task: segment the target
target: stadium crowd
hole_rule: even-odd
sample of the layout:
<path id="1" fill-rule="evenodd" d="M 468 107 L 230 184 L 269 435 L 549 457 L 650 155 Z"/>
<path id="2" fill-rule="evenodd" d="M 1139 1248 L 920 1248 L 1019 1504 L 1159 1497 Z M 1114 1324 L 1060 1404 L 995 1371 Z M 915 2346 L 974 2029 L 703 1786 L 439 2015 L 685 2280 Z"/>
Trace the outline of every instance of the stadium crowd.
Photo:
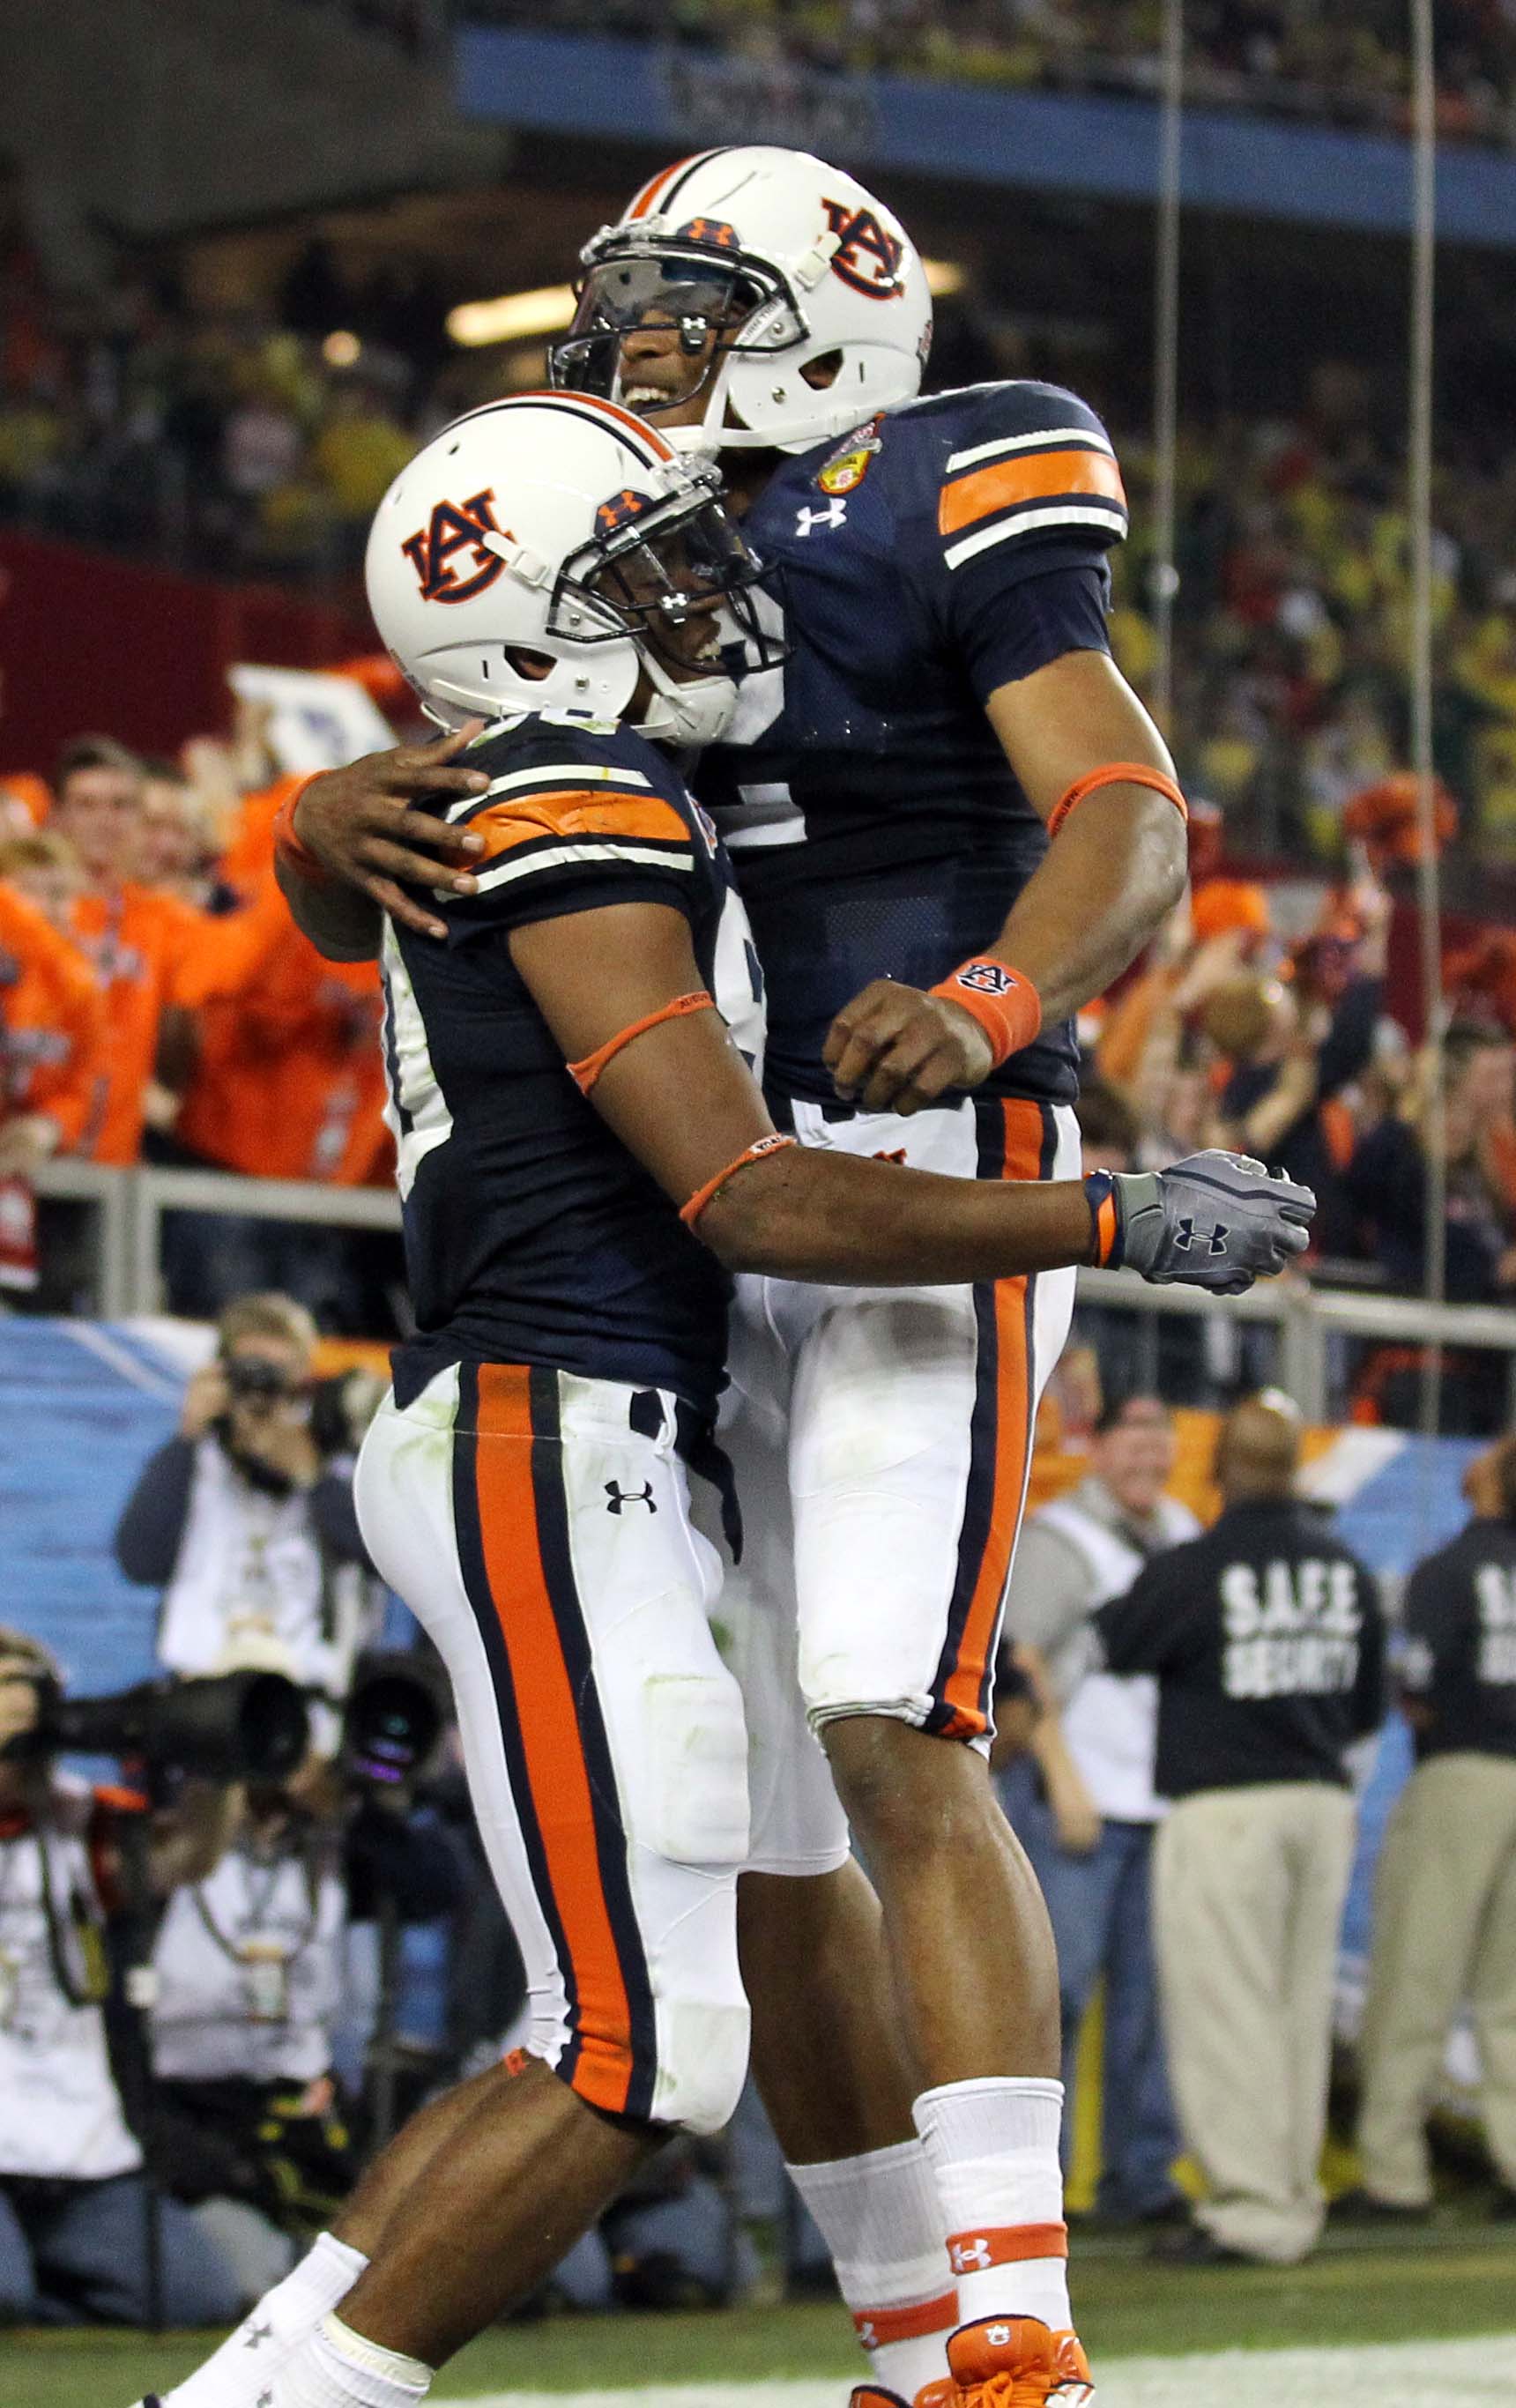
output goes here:
<path id="1" fill-rule="evenodd" d="M 476 20 L 554 26 L 722 51 L 765 64 L 804 66 L 825 73 L 878 71 L 1011 88 L 1095 88 L 1146 93 L 1156 88 L 1161 71 L 1159 10 L 1147 0 L 556 0 L 549 11 L 519 0 L 465 0 L 460 13 Z M 1409 115 L 1409 38 L 1404 12 L 1386 5 L 1359 6 L 1350 17 L 1333 18 L 1304 0 L 1205 0 L 1185 7 L 1186 91 L 1192 104 L 1264 109 L 1352 125 L 1402 128 Z M 1516 135 L 1516 53 L 1509 16 L 1491 0 L 1458 0 L 1437 10 L 1437 51 L 1440 133 L 1509 147 Z"/>
<path id="2" fill-rule="evenodd" d="M 11 1210 L 0 1278 L 20 1297 L 67 1307 L 75 1276 L 63 1205 L 45 1225 L 41 1278 L 21 1214 L 28 1177 L 54 1154 L 124 1168 L 141 1160 L 352 1186 L 389 1180 L 378 980 L 372 966 L 324 963 L 291 923 L 272 874 L 273 817 L 294 783 L 267 754 L 259 708 L 239 703 L 234 738 L 188 738 L 178 759 L 139 760 L 107 736 L 80 737 L 42 778 L 0 780 L 0 1031 L 5 1076 L 0 1162 Z M 1423 1276 L 1427 1166 L 1426 1057 L 1409 1041 L 1386 975 L 1396 885 L 1415 847 L 1409 783 L 1390 775 L 1349 797 L 1342 812 L 1355 873 L 1331 885 L 1276 886 L 1226 874 L 1216 810 L 1194 811 L 1192 892 L 1148 962 L 1085 1022 L 1084 1129 L 1092 1165 L 1155 1167 L 1198 1143 L 1235 1143 L 1308 1181 L 1320 1196 L 1319 1253 L 1392 1287 L 1415 1290 Z M 1447 1033 L 1448 1293 L 1457 1302 L 1501 1302 L 1516 1288 L 1516 947 L 1496 931 L 1459 944 L 1448 961 L 1456 1018 Z M 182 1212 L 169 1219 L 164 1270 L 171 1308 L 206 1316 L 250 1283 L 288 1286 L 331 1328 L 369 1335 L 392 1326 L 388 1241 Z M 1354 1371 L 1354 1403 L 1366 1418 L 1400 1418 L 1417 1358 L 1402 1349 L 1378 1351 Z M 1499 1421 L 1500 1398 L 1473 1371 L 1449 1385 L 1448 1410 L 1480 1431 Z M 1177 1396 L 1211 1394 L 1201 1353 L 1170 1368 Z M 396 706 L 387 663 L 350 664 Z"/>

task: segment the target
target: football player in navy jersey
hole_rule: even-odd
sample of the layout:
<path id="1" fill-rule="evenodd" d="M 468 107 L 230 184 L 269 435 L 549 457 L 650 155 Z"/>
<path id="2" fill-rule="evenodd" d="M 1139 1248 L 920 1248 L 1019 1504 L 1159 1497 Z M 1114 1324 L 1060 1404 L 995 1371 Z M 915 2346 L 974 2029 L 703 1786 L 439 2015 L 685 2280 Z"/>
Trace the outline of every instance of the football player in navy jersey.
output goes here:
<path id="1" fill-rule="evenodd" d="M 1098 1257 L 1224 1288 L 1295 1252 L 1310 1200 L 1225 1157 L 1139 1183 L 905 1176 L 873 1146 L 798 1144 L 764 1108 L 756 968 L 722 854 L 669 765 L 619 718 L 666 743 L 708 741 L 737 697 L 709 657 L 715 627 L 765 673 L 751 563 L 712 503 L 713 480 L 618 407 L 563 395 L 495 404 L 448 429 L 400 479 L 375 523 L 369 585 L 380 629 L 438 717 L 505 711 L 464 754 L 456 741 L 319 780 L 293 809 L 280 873 L 300 917 L 328 951 L 374 949 L 373 909 L 357 891 L 315 884 L 301 839 L 368 798 L 422 793 L 476 866 L 447 876 L 414 850 L 440 823 L 394 807 L 365 871 L 392 907 L 384 939 L 392 1102 L 421 1335 L 397 1355 L 395 1394 L 365 1452 L 360 1502 L 375 1557 L 417 1607 L 452 1668 L 479 1820 L 533 1971 L 533 2067 L 452 2105 L 401 2147 L 336 2238 L 374 2262 L 342 2314 L 274 2386 L 275 2408 L 345 2399 L 343 2366 L 361 2367 L 385 2408 L 541 2271 L 668 2122 L 719 2123 L 745 2055 L 733 1890 L 751 1856 L 742 1710 L 706 1628 L 716 1559 L 692 1525 L 681 1458 L 699 1464 L 719 1377 L 724 1266 L 815 1296 L 841 1321 L 851 1282 L 900 1307 L 870 1390 L 893 1407 L 889 1374 L 943 1354 L 949 1377 L 996 1346 L 1005 1279 L 1032 1276 Z M 751 1894 L 785 1898 L 812 1953 L 787 1969 L 762 1902 L 743 1966 L 770 2033 L 759 2067 L 779 2118 L 795 2112 L 783 2034 L 808 2042 L 814 2186 L 852 2294 L 884 2275 L 865 2338 L 908 2352 L 954 2308 L 935 2174 L 909 2131 L 909 2102 L 953 2016 L 904 2063 L 885 2009 L 872 1906 L 790 1676 L 794 1600 L 748 1625 L 753 1817 L 768 1836 Z M 756 1594 L 783 1587 L 801 1517 L 755 1484 L 750 1518 Z M 1081 2354 L 1043 2293 L 1022 2344 L 1069 2400 L 1088 2385 Z M 922 1504 L 865 1468 L 917 1579 Z M 932 1708 L 905 1690 L 859 1716 L 886 1715 L 920 1747 Z M 1042 2076 L 1001 2076 L 989 2057 L 974 2095 L 1043 2101 Z M 864 2184 L 887 2213 L 842 2232 L 837 2200 Z M 594 483 L 574 452 L 594 440 L 613 453 Z M 445 2192 L 451 2246 L 439 2268 L 434 2234 Z M 428 881 L 434 900 L 383 881 L 395 870 Z M 1024 1879 L 1001 1825 L 998 1872 Z M 1000 2343 L 966 2334 L 958 2369 Z M 937 1854 L 940 1813 L 908 1846 Z M 182 2408 L 234 2396 L 184 2387 Z M 986 2254 L 1008 2257 L 987 2218 Z"/>

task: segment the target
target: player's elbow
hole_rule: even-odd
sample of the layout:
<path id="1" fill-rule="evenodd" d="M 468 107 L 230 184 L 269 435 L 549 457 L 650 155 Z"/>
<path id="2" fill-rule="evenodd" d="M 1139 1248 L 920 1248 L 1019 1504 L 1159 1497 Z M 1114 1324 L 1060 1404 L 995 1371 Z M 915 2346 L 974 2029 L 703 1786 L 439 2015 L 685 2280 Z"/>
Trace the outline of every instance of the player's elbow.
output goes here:
<path id="1" fill-rule="evenodd" d="M 728 1271 L 802 1280 L 823 1276 L 835 1248 L 828 1243 L 826 1218 L 814 1193 L 813 1161 L 790 1149 L 768 1163 L 745 1171 L 720 1191 L 698 1218 L 697 1233 Z"/>
<path id="2" fill-rule="evenodd" d="M 1138 809 L 1142 870 L 1141 890 L 1151 925 L 1154 929 L 1182 898 L 1189 876 L 1187 822 L 1166 796 L 1151 791 L 1142 794 Z"/>

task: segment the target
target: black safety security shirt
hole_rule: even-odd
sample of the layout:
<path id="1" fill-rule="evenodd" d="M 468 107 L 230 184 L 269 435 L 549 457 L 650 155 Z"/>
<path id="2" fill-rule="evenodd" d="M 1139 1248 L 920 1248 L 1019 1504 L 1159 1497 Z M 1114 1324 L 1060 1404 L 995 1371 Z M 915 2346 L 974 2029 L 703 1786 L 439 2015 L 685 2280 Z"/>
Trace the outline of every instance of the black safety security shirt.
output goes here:
<path id="1" fill-rule="evenodd" d="M 1155 1788 L 1171 1800 L 1213 1788 L 1301 1781 L 1346 1784 L 1343 1752 L 1352 1741 L 1375 1729 L 1382 1716 L 1385 1643 L 1380 1604 L 1374 1577 L 1336 1537 L 1326 1515 L 1304 1504 L 1272 1502 L 1233 1506 L 1205 1536 L 1158 1555 L 1146 1566 L 1126 1596 L 1104 1607 L 1094 1619 L 1110 1670 L 1151 1673 L 1160 1680 Z"/>
<path id="2" fill-rule="evenodd" d="M 1405 1651 L 1398 1669 L 1402 1685 L 1424 1711 L 1414 1716 L 1417 1758 L 1457 1751 L 1516 1757 L 1516 1522 L 1482 1517 L 1471 1521 L 1456 1540 L 1418 1565 L 1408 1582 L 1405 1604 Z"/>

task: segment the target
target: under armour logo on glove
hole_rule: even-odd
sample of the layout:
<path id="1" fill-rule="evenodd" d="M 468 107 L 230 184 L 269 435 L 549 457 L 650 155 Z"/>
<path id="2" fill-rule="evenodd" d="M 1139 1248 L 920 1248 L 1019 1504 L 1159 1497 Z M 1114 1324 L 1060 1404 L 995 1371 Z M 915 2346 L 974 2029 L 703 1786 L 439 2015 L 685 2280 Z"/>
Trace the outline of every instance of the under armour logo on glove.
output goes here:
<path id="1" fill-rule="evenodd" d="M 607 1510 L 609 1513 L 619 1517 L 626 1504 L 646 1504 L 651 1514 L 656 1514 L 657 1509 L 650 1481 L 642 1491 L 624 1492 L 618 1482 L 610 1480 L 604 1484 L 609 1501 Z"/>
<path id="2" fill-rule="evenodd" d="M 243 2345 L 250 2350 L 255 2350 L 273 2336 L 272 2323 L 265 2322 L 262 2324 L 250 2323 L 245 2332 Z"/>
<path id="3" fill-rule="evenodd" d="M 1114 1204 L 1116 1227 L 1095 1259 L 1135 1270 L 1153 1283 L 1185 1283 L 1223 1295 L 1243 1293 L 1259 1276 L 1275 1276 L 1307 1250 L 1317 1201 L 1311 1190 L 1267 1170 L 1260 1161 L 1214 1148 L 1187 1157 L 1160 1173 L 1094 1174 L 1086 1185 L 1102 1239 Z"/>

